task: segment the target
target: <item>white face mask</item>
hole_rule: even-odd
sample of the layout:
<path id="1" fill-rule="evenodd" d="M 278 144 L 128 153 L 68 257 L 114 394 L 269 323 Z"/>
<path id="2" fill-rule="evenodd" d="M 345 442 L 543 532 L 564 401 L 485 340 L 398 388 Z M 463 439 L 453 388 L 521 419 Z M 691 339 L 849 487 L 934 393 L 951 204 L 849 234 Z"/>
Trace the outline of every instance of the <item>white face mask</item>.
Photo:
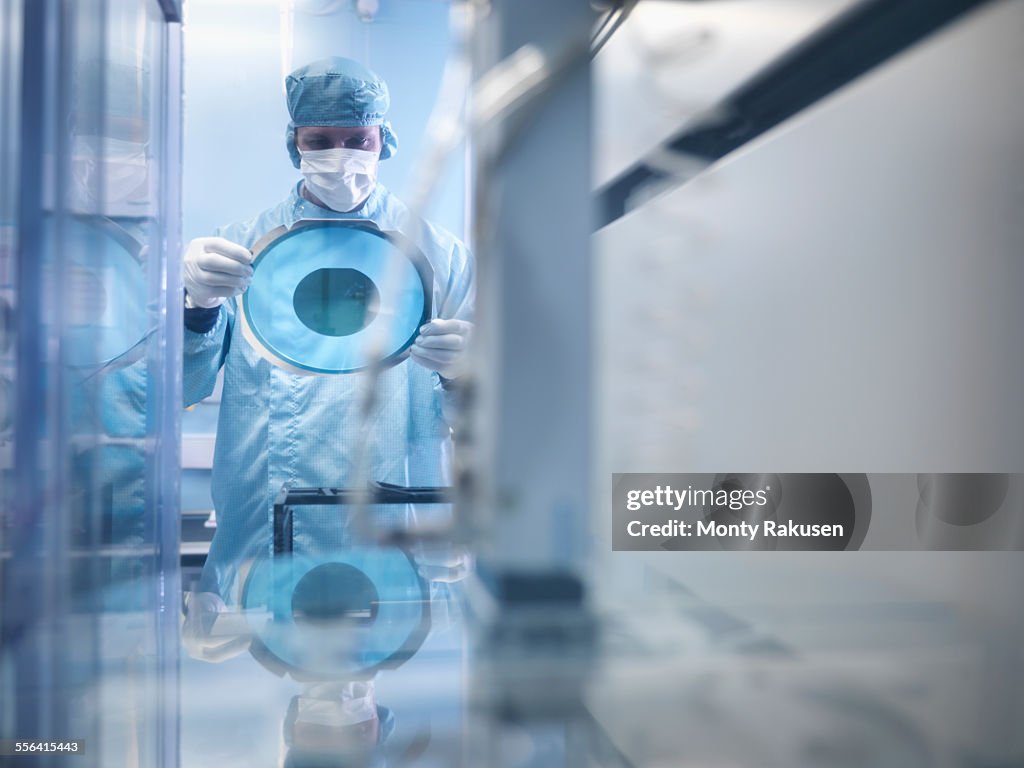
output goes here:
<path id="1" fill-rule="evenodd" d="M 95 136 L 73 136 L 71 155 L 71 172 L 73 180 L 69 196 L 69 206 L 73 211 L 83 213 L 101 213 L 113 216 L 148 216 L 151 203 L 149 192 L 149 168 L 145 144 Z M 102 188 L 98 182 L 102 177 Z"/>
<path id="2" fill-rule="evenodd" d="M 338 148 L 326 150 L 300 151 L 300 169 L 304 176 L 307 188 L 330 209 L 340 212 L 351 211 L 363 203 L 371 193 L 376 183 L 379 157 L 377 153 L 353 149 Z"/>

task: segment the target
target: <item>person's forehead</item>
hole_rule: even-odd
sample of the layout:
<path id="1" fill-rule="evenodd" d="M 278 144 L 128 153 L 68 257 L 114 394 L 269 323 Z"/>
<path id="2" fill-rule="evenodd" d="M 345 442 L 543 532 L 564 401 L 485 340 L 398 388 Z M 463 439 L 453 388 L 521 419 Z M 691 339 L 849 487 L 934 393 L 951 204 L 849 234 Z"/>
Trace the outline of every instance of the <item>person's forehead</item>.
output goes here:
<path id="1" fill-rule="evenodd" d="M 369 134 L 379 131 L 379 126 L 357 126 L 349 127 L 327 126 L 306 126 L 304 127 L 299 127 L 298 131 L 306 134 L 313 133 L 332 136 L 347 136 Z"/>

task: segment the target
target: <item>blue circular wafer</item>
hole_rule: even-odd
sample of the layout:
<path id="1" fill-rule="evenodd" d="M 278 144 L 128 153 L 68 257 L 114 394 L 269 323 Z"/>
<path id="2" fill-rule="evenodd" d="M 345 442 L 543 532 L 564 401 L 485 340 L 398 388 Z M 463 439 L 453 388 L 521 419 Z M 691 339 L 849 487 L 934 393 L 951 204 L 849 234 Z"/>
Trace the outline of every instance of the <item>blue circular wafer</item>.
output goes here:
<path id="1" fill-rule="evenodd" d="M 429 321 L 432 273 L 424 256 L 395 233 L 383 232 L 368 222 L 347 220 L 301 221 L 296 226 L 274 230 L 254 248 L 254 276 L 240 303 L 244 335 L 267 360 L 297 374 L 346 374 L 381 365 L 395 365 L 406 357 L 420 326 Z"/>

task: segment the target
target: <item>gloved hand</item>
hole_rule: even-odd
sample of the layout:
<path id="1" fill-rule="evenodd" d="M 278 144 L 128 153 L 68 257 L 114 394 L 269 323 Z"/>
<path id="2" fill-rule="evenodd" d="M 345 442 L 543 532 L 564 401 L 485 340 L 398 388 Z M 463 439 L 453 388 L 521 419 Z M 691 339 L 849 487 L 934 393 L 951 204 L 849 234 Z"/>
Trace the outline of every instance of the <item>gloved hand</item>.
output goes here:
<path id="1" fill-rule="evenodd" d="M 463 547 L 430 544 L 420 546 L 415 553 L 414 558 L 419 573 L 425 580 L 434 582 L 455 583 L 461 581 L 467 577 L 472 570 L 473 562 L 472 555 Z"/>
<path id="2" fill-rule="evenodd" d="M 411 348 L 410 353 L 413 360 L 424 367 L 437 372 L 445 379 L 455 379 L 468 372 L 468 350 L 473 324 L 467 321 L 454 319 L 435 319 L 420 328 L 420 333 Z"/>
<path id="3" fill-rule="evenodd" d="M 236 625 L 241 624 L 241 613 L 230 613 L 220 596 L 211 592 L 186 592 L 185 618 L 182 630 L 182 638 L 186 651 L 192 658 L 217 663 L 245 652 L 249 647 L 252 637 L 247 627 L 229 627 L 225 625 L 233 620 Z M 225 622 L 223 617 L 228 617 L 229 621 Z"/>
<path id="4" fill-rule="evenodd" d="M 251 252 L 242 246 L 220 237 L 202 237 L 191 240 L 185 252 L 183 267 L 183 281 L 186 291 L 185 308 L 213 308 L 219 306 L 229 297 L 240 294 L 248 287 L 253 275 Z"/>

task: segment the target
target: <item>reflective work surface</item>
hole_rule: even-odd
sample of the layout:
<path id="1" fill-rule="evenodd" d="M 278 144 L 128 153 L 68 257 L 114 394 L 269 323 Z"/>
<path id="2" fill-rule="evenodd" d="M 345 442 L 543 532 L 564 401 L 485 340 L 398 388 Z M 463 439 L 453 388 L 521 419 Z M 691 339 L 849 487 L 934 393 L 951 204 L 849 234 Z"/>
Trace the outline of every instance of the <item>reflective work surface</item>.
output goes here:
<path id="1" fill-rule="evenodd" d="M 1019 691 L 1024 680 L 1019 606 L 998 590 L 966 611 L 951 585 L 971 562 L 980 581 L 1020 578 L 1020 556 L 947 553 L 858 553 L 864 563 L 829 566 L 823 555 L 747 555 L 740 570 L 734 553 L 694 554 L 682 565 L 677 553 L 618 553 L 593 560 L 597 573 L 587 620 L 552 605 L 507 606 L 503 617 L 486 614 L 473 577 L 451 589 L 452 600 L 432 602 L 432 631 L 415 653 L 400 665 L 359 681 L 302 681 L 276 676 L 252 649 L 214 665 L 188 658 L 182 664 L 182 762 L 188 766 L 315 765 L 534 766 L 745 766 L 751 768 L 965 766 L 1017 767 L 1024 758 Z M 934 591 L 891 574 L 905 566 L 935 583 Z M 688 572 L 701 591 L 717 596 L 712 601 L 686 586 Z"/>
<path id="2" fill-rule="evenodd" d="M 734 553 L 690 555 L 690 580 L 718 598 L 712 602 L 681 584 L 677 554 L 620 553 L 614 558 L 599 558 L 588 634 L 569 631 L 580 625 L 569 612 L 537 605 L 512 609 L 504 622 L 458 611 L 478 604 L 472 579 L 452 589 L 453 599 L 433 600 L 431 634 L 403 664 L 362 679 L 304 680 L 278 675 L 248 650 L 214 664 L 184 656 L 181 665 L 181 764 L 185 766 L 643 766 L 649 767 L 726 765 L 745 768 L 912 767 L 1014 768 L 1024 761 L 1021 690 L 1024 678 L 1020 608 L 996 582 L 1020 583 L 1019 555 L 858 553 L 874 562 L 834 567 L 809 557 L 749 554 L 741 574 Z M 148 746 L 142 724 L 154 717 L 165 692 L 150 683 L 156 648 L 136 642 L 154 617 L 144 612 L 107 612 L 97 626 L 103 657 L 100 673 L 68 692 L 76 710 L 93 712 L 100 729 L 74 733 L 84 741 L 88 765 L 131 766 Z M 969 609 L 958 603 L 956 576 L 967 589 L 966 564 L 974 564 L 974 579 L 995 586 Z M 886 582 L 902 566 L 935 583 L 932 591 L 912 577 Z M 482 629 L 498 626 L 533 629 L 500 640 Z M 54 638 L 25 636 L 33 648 L 46 648 Z M 63 631 L 74 635 L 89 627 L 70 624 Z"/>
<path id="3" fill-rule="evenodd" d="M 436 627 L 413 659 L 394 672 L 383 673 L 368 681 L 323 683 L 297 682 L 289 677 L 276 677 L 247 652 L 215 666 L 186 657 L 182 664 L 182 765 L 193 766 L 320 765 L 319 759 L 331 756 L 339 765 L 346 755 L 353 765 L 367 764 L 352 753 L 376 752 L 389 765 L 459 765 L 465 710 L 464 643 L 459 622 L 445 627 Z"/>

